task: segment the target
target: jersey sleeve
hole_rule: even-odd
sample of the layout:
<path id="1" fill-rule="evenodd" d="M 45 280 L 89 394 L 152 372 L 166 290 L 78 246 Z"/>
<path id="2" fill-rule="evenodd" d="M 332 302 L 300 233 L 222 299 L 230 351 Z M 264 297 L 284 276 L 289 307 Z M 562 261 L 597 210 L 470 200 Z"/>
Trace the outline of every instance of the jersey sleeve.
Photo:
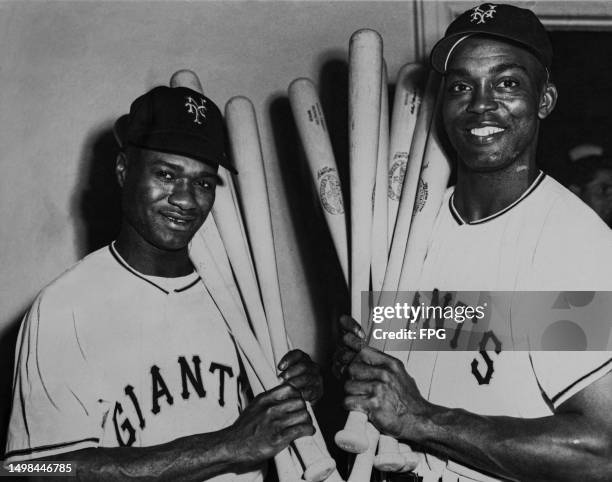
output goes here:
<path id="1" fill-rule="evenodd" d="M 23 320 L 17 343 L 13 387 L 13 397 L 4 464 L 46 457 L 90 447 L 97 447 L 103 432 L 102 425 L 104 415 L 103 406 L 95 395 L 96 380 L 79 341 L 74 313 L 64 299 L 47 299 L 43 292 L 36 300 Z"/>
<path id="2" fill-rule="evenodd" d="M 574 395 L 591 384 L 612 371 L 612 352 L 554 352 L 543 351 L 530 353 L 531 363 L 540 388 L 549 402 L 555 409 Z"/>

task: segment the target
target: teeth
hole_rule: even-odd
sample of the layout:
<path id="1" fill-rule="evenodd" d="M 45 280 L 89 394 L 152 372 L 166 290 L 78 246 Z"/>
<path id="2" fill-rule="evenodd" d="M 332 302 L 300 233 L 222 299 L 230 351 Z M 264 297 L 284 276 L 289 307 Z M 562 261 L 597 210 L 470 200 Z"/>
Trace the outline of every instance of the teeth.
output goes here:
<path id="1" fill-rule="evenodd" d="M 470 130 L 471 134 L 476 136 L 483 137 L 489 136 L 499 132 L 502 132 L 504 129 L 497 127 L 492 126 L 488 126 L 486 127 L 478 128 L 474 128 Z"/>
<path id="2" fill-rule="evenodd" d="M 188 221 L 182 220 L 180 220 L 169 216 L 165 216 L 173 222 L 177 224 L 186 224 L 187 222 Z"/>

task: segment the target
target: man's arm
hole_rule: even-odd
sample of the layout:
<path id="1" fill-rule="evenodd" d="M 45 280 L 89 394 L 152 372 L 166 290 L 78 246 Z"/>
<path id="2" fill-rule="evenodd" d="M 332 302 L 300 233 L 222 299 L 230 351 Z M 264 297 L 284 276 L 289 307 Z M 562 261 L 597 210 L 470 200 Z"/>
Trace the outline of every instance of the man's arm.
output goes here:
<path id="1" fill-rule="evenodd" d="M 466 411 L 433 405 L 421 396 L 414 381 L 407 373 L 399 360 L 365 346 L 363 338 L 358 335 L 358 328 L 343 317 L 342 326 L 346 331 L 341 348 L 336 356 L 336 370 L 346 367 L 350 379 L 346 384 L 347 395 L 345 405 L 347 409 L 365 412 L 380 431 L 408 441 L 426 450 L 481 470 L 514 480 L 545 481 L 610 480 L 612 475 L 612 372 L 582 390 L 562 404 L 552 416 L 534 419 L 526 419 L 497 416 L 483 416 Z"/>
<path id="2" fill-rule="evenodd" d="M 260 395 L 251 402 L 233 425 L 216 432 L 183 437 L 164 444 L 147 447 L 92 448 L 47 457 L 49 461 L 63 460 L 75 462 L 78 479 L 111 481 L 134 480 L 162 480 L 201 481 L 226 472 L 241 472 L 253 470 L 287 446 L 295 439 L 307 435 L 312 435 L 314 431 L 311 420 L 299 391 L 286 383 Z"/>

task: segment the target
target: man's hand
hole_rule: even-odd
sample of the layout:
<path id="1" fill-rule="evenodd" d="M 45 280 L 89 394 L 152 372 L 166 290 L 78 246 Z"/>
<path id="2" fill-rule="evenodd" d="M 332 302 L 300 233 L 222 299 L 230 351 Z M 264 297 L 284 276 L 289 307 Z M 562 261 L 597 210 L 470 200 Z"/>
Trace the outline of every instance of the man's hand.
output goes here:
<path id="1" fill-rule="evenodd" d="M 245 468 L 251 468 L 271 458 L 287 446 L 294 440 L 303 436 L 312 435 L 314 431 L 311 418 L 306 409 L 306 405 L 299 391 L 290 385 L 284 384 L 261 394 L 253 399 L 231 427 L 232 438 L 236 444 L 236 458 Z"/>
<path id="2" fill-rule="evenodd" d="M 344 373 L 346 368 L 353 360 L 359 352 L 366 344 L 366 338 L 365 334 L 358 323 L 348 315 L 344 315 L 339 318 L 340 334 L 338 344 L 333 359 L 332 372 L 337 378 L 341 378 Z"/>
<path id="3" fill-rule="evenodd" d="M 360 411 L 366 413 L 370 421 L 383 433 L 399 438 L 417 442 L 421 440 L 427 428 L 431 406 L 420 394 L 412 377 L 406 372 L 402 363 L 395 358 L 369 347 L 363 347 L 347 368 L 349 380 L 345 384 L 346 397 L 344 403 L 346 409 Z"/>
<path id="4" fill-rule="evenodd" d="M 296 349 L 288 352 L 280 361 L 277 368 L 281 371 L 280 376 L 284 382 L 292 386 L 300 392 L 304 400 L 314 404 L 323 396 L 323 383 L 319 367 L 306 353 Z"/>

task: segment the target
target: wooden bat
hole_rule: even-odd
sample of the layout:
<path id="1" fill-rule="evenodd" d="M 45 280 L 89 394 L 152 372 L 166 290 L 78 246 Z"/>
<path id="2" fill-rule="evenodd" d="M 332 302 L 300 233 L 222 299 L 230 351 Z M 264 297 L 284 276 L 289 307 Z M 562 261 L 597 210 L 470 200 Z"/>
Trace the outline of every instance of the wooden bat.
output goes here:
<path id="1" fill-rule="evenodd" d="M 246 225 L 258 278 L 272 342 L 275 362 L 277 363 L 288 350 L 275 256 L 270 212 L 264 168 L 256 117 L 253 106 L 247 98 L 238 96 L 230 99 L 226 105 L 226 117 L 233 159 L 240 174 L 238 178 L 238 188 L 241 198 Z M 327 454 L 322 453 L 312 437 L 303 437 L 294 442 L 306 467 L 304 474 L 305 479 L 310 482 L 323 480 L 333 473 L 335 466 L 334 460 Z"/>
<path id="2" fill-rule="evenodd" d="M 306 156 L 309 168 L 334 245 L 345 280 L 348 285 L 348 255 L 347 230 L 343 196 L 336 162 L 334 156 L 327 126 L 315 86 L 311 80 L 306 78 L 297 78 L 290 84 L 288 90 L 289 98 L 293 114 Z"/>
<path id="3" fill-rule="evenodd" d="M 204 93 L 198 76 L 191 70 L 185 69 L 177 71 L 171 76 L 170 83 L 170 87 L 187 87 L 193 90 L 202 94 Z"/>
<path id="4" fill-rule="evenodd" d="M 389 146 L 388 82 L 386 65 L 383 59 L 380 112 L 378 151 L 374 197 L 374 206 L 372 226 L 371 272 L 372 280 L 372 290 L 381 291 L 387 264 L 388 249 L 387 208 L 387 181 Z M 405 456 L 400 452 L 398 441 L 392 437 L 381 434 L 378 443 L 378 450 L 373 462 L 380 471 L 397 471 L 405 466 Z"/>
<path id="5" fill-rule="evenodd" d="M 409 182 L 407 177 L 400 202 L 398 219 L 385 274 L 381 295 L 377 301 L 377 305 L 390 306 L 395 302 L 395 293 L 399 287 L 401 270 L 411 223 L 411 213 L 414 202 L 417 181 Z M 408 175 L 418 179 L 418 172 L 422 164 L 429 130 L 431 125 L 439 82 L 438 78 L 432 77 L 428 83 L 422 107 L 417 118 L 414 140 L 408 162 Z M 395 472 L 409 470 L 415 466 L 418 461 L 418 456 L 407 446 L 398 443 L 389 437 L 382 436 L 379 442 L 378 454 L 373 462 L 379 470 Z M 371 338 L 368 344 L 384 352 L 385 343 Z M 390 321 L 384 325 L 378 326 L 390 330 Z"/>
<path id="6" fill-rule="evenodd" d="M 410 230 L 415 197 L 429 130 L 432 120 L 439 83 L 439 79 L 433 75 L 429 77 L 417 119 L 409 156 L 399 205 L 397 218 L 382 289 L 382 294 L 386 296 L 397 291 L 407 242 Z M 369 341 L 372 347 L 383 350 L 382 344 L 377 343 L 375 339 Z M 393 299 L 377 300 L 377 304 L 381 305 L 394 302 L 394 295 Z"/>
<path id="7" fill-rule="evenodd" d="M 425 256 L 428 242 L 433 226 L 434 221 L 439 210 L 447 187 L 451 169 L 451 164 L 442 148 L 439 136 L 437 117 L 439 106 L 440 96 L 438 94 L 424 154 L 424 158 L 420 174 L 418 191 L 414 205 L 411 228 L 405 253 L 398 287 L 399 291 L 415 290 L 419 288 L 417 284 Z M 432 73 L 431 76 L 435 78 L 434 83 L 440 84 L 439 74 Z"/>
<path id="8" fill-rule="evenodd" d="M 389 248 L 393 236 L 406 169 L 423 93 L 427 70 L 422 64 L 410 63 L 403 66 L 398 73 L 392 113 L 389 147 L 388 168 L 388 230 Z"/>
<path id="9" fill-rule="evenodd" d="M 239 271 L 247 276 L 238 276 L 242 283 L 240 287 L 245 304 L 251 301 L 250 311 L 254 330 L 266 358 L 270 365 L 270 369 L 274 371 L 274 363 L 269 335 L 263 309 L 258 310 L 262 303 L 252 304 L 252 296 L 258 297 L 258 289 L 252 265 L 252 261 L 248 255 L 248 246 L 246 246 L 246 254 L 239 249 L 238 243 L 228 241 L 242 239 L 244 245 L 246 241 L 246 237 L 242 228 L 242 221 L 239 217 L 240 213 L 235 205 L 232 180 L 225 170 L 221 170 L 219 174 L 223 180 L 225 189 L 217 189 L 215 202 L 213 206 L 213 218 L 217 209 L 217 218 L 221 221 L 220 234 L 225 243 L 225 247 L 229 247 L 235 264 L 240 262 L 239 266 L 246 265 L 251 269 L 244 268 Z M 274 457 L 279 481 L 284 482 L 295 482 L 301 479 L 295 467 L 302 467 L 299 463 L 295 464 L 289 449 L 284 449 Z M 172 75 L 170 82 L 170 87 L 185 86 L 203 94 L 202 86 L 198 77 L 192 70 L 181 70 Z M 262 383 L 256 383 L 255 374 L 251 366 L 247 364 L 248 377 L 254 393 L 261 393 L 264 389 Z M 198 243 L 192 243 L 191 254 L 197 257 Z M 221 251 L 216 254 L 222 259 L 224 253 Z M 229 280 L 229 273 L 225 275 Z M 235 290 L 233 295 L 237 296 Z"/>
<path id="10" fill-rule="evenodd" d="M 382 40 L 379 34 L 373 30 L 363 29 L 356 32 L 351 36 L 349 48 L 349 141 L 351 246 L 350 277 L 351 313 L 354 319 L 361 321 L 361 291 L 369 291 L 370 279 L 372 201 L 378 146 L 382 68 Z M 349 413 L 344 429 L 338 432 L 335 437 L 336 444 L 344 450 L 355 453 L 362 453 L 369 447 L 365 427 L 368 417 L 363 413 L 354 411 Z"/>
<path id="11" fill-rule="evenodd" d="M 383 60 L 381 87 L 380 108 L 379 134 L 374 197 L 374 204 L 372 224 L 371 265 L 372 289 L 377 292 L 381 289 L 387 265 L 388 250 L 387 227 L 387 168 L 389 144 L 389 127 L 388 84 L 386 64 Z"/>
<path id="12" fill-rule="evenodd" d="M 379 432 L 374 426 L 368 423 L 366 426 L 366 434 L 368 445 L 368 447 L 366 451 L 357 455 L 350 475 L 347 482 L 359 482 L 370 481 L 372 467 L 378 440 L 379 438 Z"/>

